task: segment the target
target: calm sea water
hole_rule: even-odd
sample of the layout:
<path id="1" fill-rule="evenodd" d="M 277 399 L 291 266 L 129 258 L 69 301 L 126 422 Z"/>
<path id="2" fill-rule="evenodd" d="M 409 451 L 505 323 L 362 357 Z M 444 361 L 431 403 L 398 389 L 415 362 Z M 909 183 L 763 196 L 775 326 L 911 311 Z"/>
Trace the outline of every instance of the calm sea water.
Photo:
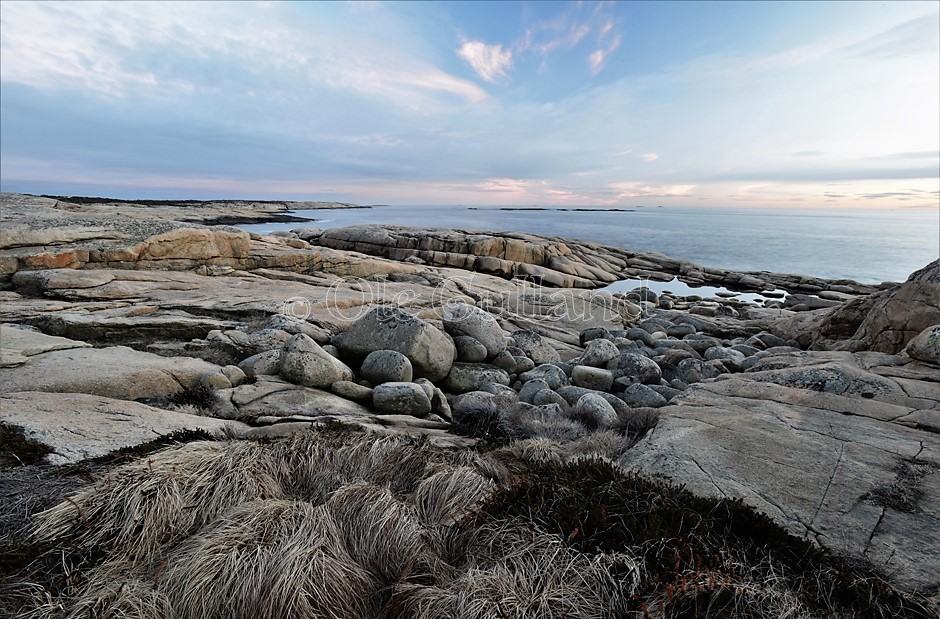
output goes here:
<path id="1" fill-rule="evenodd" d="M 579 239 L 636 250 L 652 250 L 709 266 L 745 270 L 798 273 L 828 278 L 850 278 L 861 282 L 902 281 L 911 273 L 940 256 L 940 210 L 929 212 L 897 211 L 814 211 L 810 210 L 639 208 L 632 212 L 586 211 L 504 211 L 497 207 L 429 206 L 378 206 L 368 209 L 328 210 L 324 209 L 299 211 L 295 214 L 317 220 L 308 224 L 263 224 L 242 227 L 259 232 L 306 227 L 327 228 L 369 223 L 495 231 L 521 231 Z"/>

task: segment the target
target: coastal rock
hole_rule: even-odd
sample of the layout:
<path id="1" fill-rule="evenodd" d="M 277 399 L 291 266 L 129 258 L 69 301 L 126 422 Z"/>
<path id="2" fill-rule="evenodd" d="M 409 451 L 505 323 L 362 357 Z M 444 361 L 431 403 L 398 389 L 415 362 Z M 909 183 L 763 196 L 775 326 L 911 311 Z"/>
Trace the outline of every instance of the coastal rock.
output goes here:
<path id="1" fill-rule="evenodd" d="M 940 259 L 915 272 L 902 284 L 865 297 L 860 297 L 831 309 L 808 313 L 771 325 L 771 330 L 784 339 L 796 339 L 804 348 L 855 351 L 869 350 L 894 354 L 900 352 L 911 339 L 930 326 L 940 324 L 940 305 L 937 301 L 940 296 Z"/>
<path id="2" fill-rule="evenodd" d="M 645 407 L 656 408 L 667 405 L 667 401 L 665 397 L 647 385 L 638 383 L 634 383 L 627 386 L 621 397 L 628 405 L 635 408 L 640 407 Z"/>
<path id="3" fill-rule="evenodd" d="M 556 366 L 551 364 L 542 364 L 527 372 L 520 375 L 520 380 L 524 383 L 537 379 L 544 380 L 550 389 L 557 389 L 570 383 L 569 379 L 563 370 Z"/>
<path id="4" fill-rule="evenodd" d="M 594 339 L 589 342 L 584 352 L 576 360 L 577 364 L 599 368 L 606 367 L 609 361 L 620 355 L 620 351 L 613 342 L 607 339 Z"/>
<path id="5" fill-rule="evenodd" d="M 503 385 L 510 385 L 509 375 L 503 369 L 487 364 L 474 364 L 458 362 L 453 364 L 452 368 L 443 383 L 443 388 L 450 393 L 459 394 L 480 390 L 485 383 L 495 383 Z"/>
<path id="6" fill-rule="evenodd" d="M 412 364 L 415 376 L 427 378 L 432 381 L 441 380 L 450 370 L 456 357 L 456 350 L 451 340 L 443 333 L 426 322 L 395 308 L 379 307 L 371 311 L 352 325 L 348 331 L 333 337 L 332 342 L 343 354 L 363 358 L 373 351 L 380 349 L 396 351 L 406 356 Z"/>
<path id="7" fill-rule="evenodd" d="M 362 377 L 374 385 L 391 382 L 401 382 L 410 383 L 413 378 L 413 369 L 411 363 L 406 356 L 399 352 L 392 350 L 377 350 L 368 354 L 362 364 L 360 371 Z"/>
<path id="8" fill-rule="evenodd" d="M 580 397 L 575 405 L 575 409 L 579 415 L 590 420 L 593 427 L 603 429 L 611 427 L 618 422 L 618 416 L 612 405 L 605 399 L 599 395 L 594 393 L 587 393 Z"/>
<path id="9" fill-rule="evenodd" d="M 133 447 L 182 430 L 202 430 L 214 435 L 226 430 L 243 427 L 236 423 L 160 409 L 133 402 L 86 394 L 71 394 L 67 397 L 57 394 L 31 391 L 0 394 L 0 423 L 19 427 L 27 437 L 50 447 L 53 451 L 45 458 L 49 463 L 58 465 L 73 463 L 89 458 L 100 457 L 123 448 Z"/>
<path id="10" fill-rule="evenodd" d="M 479 308 L 465 303 L 452 303 L 445 306 L 442 319 L 446 331 L 454 336 L 465 336 L 472 337 L 486 347 L 487 357 L 491 357 L 505 350 L 507 346 L 505 334 L 494 316 Z"/>
<path id="11" fill-rule="evenodd" d="M 373 405 L 378 413 L 389 414 L 403 414 L 421 417 L 425 416 L 432 411 L 431 400 L 421 386 L 410 382 L 389 382 L 376 386 L 373 391 Z"/>
<path id="12" fill-rule="evenodd" d="M 237 367 L 242 370 L 249 379 L 254 379 L 261 375 L 275 375 L 279 373 L 281 350 L 271 350 L 265 352 L 256 354 L 241 361 Z"/>
<path id="13" fill-rule="evenodd" d="M 143 398 L 166 399 L 186 388 L 196 385 L 204 374 L 220 372 L 220 367 L 195 358 L 183 357 L 169 358 L 121 346 L 100 348 L 73 348 L 40 353 L 28 357 L 28 362 L 15 367 L 0 369 L 0 392 L 35 391 L 67 393 L 82 393 L 124 400 Z"/>
<path id="14" fill-rule="evenodd" d="M 613 374 L 608 370 L 581 365 L 577 365 L 572 369 L 571 382 L 576 386 L 601 391 L 609 391 L 613 383 Z"/>
<path id="15" fill-rule="evenodd" d="M 524 352 L 537 366 L 544 364 L 556 362 L 561 360 L 559 353 L 553 348 L 536 332 L 529 330 L 519 330 L 512 333 L 512 338 L 516 346 Z"/>
<path id="16" fill-rule="evenodd" d="M 629 352 L 625 352 L 610 361 L 607 366 L 607 369 L 611 370 L 617 378 L 623 377 L 633 382 L 637 382 L 645 384 L 658 384 L 662 376 L 659 366 L 653 361 L 645 356 Z"/>
<path id="17" fill-rule="evenodd" d="M 457 354 L 457 359 L 460 361 L 473 363 L 485 361 L 488 355 L 487 348 L 479 341 L 473 337 L 457 335 L 453 339 Z M 503 351 L 496 356 L 493 360 L 494 365 L 502 367 L 508 371 L 513 371 L 515 366 L 511 356 Z M 508 369 L 504 366 L 507 356 L 511 365 Z M 499 362 L 502 356 L 502 363 Z"/>
<path id="18" fill-rule="evenodd" d="M 836 551 L 870 560 L 905 587 L 935 592 L 940 584 L 940 558 L 932 549 L 940 546 L 940 468 L 940 441 L 936 434 L 905 425 L 916 409 L 883 401 L 871 401 L 855 396 L 813 391 L 754 381 L 743 374 L 724 380 L 692 386 L 668 406 L 659 409 L 659 424 L 621 462 L 629 468 L 651 474 L 665 475 L 696 493 L 742 499 L 791 531 Z M 909 506 L 888 499 L 894 492 L 916 497 Z M 917 477 L 905 477 L 903 472 L 908 466 L 919 467 Z"/>
<path id="19" fill-rule="evenodd" d="M 353 377 L 352 371 L 344 364 L 322 349 L 313 339 L 303 334 L 298 334 L 290 337 L 280 352 L 279 363 L 279 374 L 290 382 L 307 387 L 328 387 L 338 381 L 350 381 Z"/>
<path id="20" fill-rule="evenodd" d="M 254 383 L 242 385 L 233 389 L 219 392 L 219 400 L 213 414 L 221 418 L 257 418 L 262 416 L 287 417 L 298 415 L 314 418 L 326 418 L 349 422 L 371 422 L 375 415 L 370 409 L 350 400 L 319 389 L 299 386 L 276 377 L 263 375 Z"/>
<path id="21" fill-rule="evenodd" d="M 4 368 L 17 366 L 27 362 L 30 357 L 51 351 L 90 347 L 88 343 L 50 335 L 31 329 L 21 328 L 11 325 L 0 325 L 0 367 Z"/>
<path id="22" fill-rule="evenodd" d="M 367 405 L 372 405 L 373 389 L 356 383 L 351 381 L 337 381 L 331 385 L 331 391 L 340 397 Z"/>
<path id="23" fill-rule="evenodd" d="M 919 361 L 930 363 L 936 365 L 940 365 L 940 325 L 934 325 L 925 329 L 911 340 L 906 347 L 905 350 L 908 356 Z"/>

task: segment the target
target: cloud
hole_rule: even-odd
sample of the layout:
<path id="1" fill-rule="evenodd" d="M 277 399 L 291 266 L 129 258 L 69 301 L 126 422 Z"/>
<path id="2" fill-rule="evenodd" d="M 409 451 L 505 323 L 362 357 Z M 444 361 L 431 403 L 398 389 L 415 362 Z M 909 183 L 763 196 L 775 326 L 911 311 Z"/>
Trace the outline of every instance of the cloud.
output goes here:
<path id="1" fill-rule="evenodd" d="M 504 50 L 500 44 L 488 45 L 481 41 L 465 41 L 456 53 L 465 60 L 482 79 L 491 82 L 495 82 L 502 78 L 507 77 L 507 72 L 512 66 L 512 50 Z"/>
<path id="2" fill-rule="evenodd" d="M 844 48 L 845 52 L 864 57 L 890 58 L 910 54 L 935 54 L 937 47 L 940 42 L 940 12 L 913 19 Z"/>
<path id="3" fill-rule="evenodd" d="M 617 199 L 644 197 L 688 197 L 696 186 L 692 184 L 658 185 L 639 182 L 616 182 L 608 185 L 608 188 L 615 191 Z"/>
<path id="4" fill-rule="evenodd" d="M 648 162 L 656 161 L 659 157 L 658 153 L 651 152 L 639 155 L 640 158 Z"/>
<path id="5" fill-rule="evenodd" d="M 442 96 L 477 103 L 487 98 L 486 92 L 472 82 L 455 77 L 397 46 L 357 32 L 355 38 L 338 34 L 326 23 L 288 20 L 278 7 L 261 8 L 247 4 L 204 4 L 96 3 L 68 4 L 12 3 L 3 10 L 2 81 L 47 89 L 76 88 L 112 98 L 139 96 L 162 98 L 199 91 L 211 93 L 228 88 L 242 97 L 246 82 L 260 83 L 272 90 L 298 93 L 305 84 L 322 86 L 424 112 L 448 102 Z"/>

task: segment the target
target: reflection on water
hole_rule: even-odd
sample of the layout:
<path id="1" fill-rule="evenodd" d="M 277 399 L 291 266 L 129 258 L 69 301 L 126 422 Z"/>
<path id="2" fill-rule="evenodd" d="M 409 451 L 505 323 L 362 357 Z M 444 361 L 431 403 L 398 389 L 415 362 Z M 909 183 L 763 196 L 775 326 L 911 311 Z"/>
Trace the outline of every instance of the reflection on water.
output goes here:
<path id="1" fill-rule="evenodd" d="M 689 296 L 696 295 L 703 298 L 722 296 L 734 298 L 738 300 L 759 303 L 774 300 L 782 300 L 782 296 L 776 295 L 768 297 L 761 294 L 732 291 L 722 287 L 708 286 L 690 286 L 673 277 L 672 281 L 664 282 L 642 279 L 626 279 L 615 282 L 601 289 L 610 293 L 627 293 L 639 287 L 645 287 L 658 295 L 668 292 L 676 296 Z M 781 295 L 786 294 L 781 290 L 771 292 L 777 292 Z"/>
<path id="2" fill-rule="evenodd" d="M 803 274 L 832 279 L 848 278 L 867 283 L 902 280 L 940 255 L 940 211 L 821 211 L 802 209 L 638 208 L 632 212 L 588 211 L 503 211 L 497 207 L 431 206 L 377 206 L 366 209 L 320 209 L 299 211 L 295 214 L 317 220 L 307 223 L 265 224 L 242 227 L 259 233 L 304 227 L 328 228 L 362 224 L 384 224 L 478 230 L 525 232 L 583 240 L 638 251 L 657 251 L 674 258 L 688 260 L 707 266 L 739 270 Z"/>

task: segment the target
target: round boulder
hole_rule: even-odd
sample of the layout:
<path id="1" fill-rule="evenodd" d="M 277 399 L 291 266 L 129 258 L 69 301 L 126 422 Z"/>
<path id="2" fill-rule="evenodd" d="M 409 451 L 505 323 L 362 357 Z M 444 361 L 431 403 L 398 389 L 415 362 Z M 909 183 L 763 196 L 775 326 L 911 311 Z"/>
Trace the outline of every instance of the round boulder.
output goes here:
<path id="1" fill-rule="evenodd" d="M 581 416 L 590 420 L 588 425 L 592 425 L 598 428 L 609 428 L 616 424 L 618 420 L 618 416 L 612 405 L 604 398 L 598 394 L 588 393 L 580 397 L 575 406 L 576 412 Z"/>
<path id="2" fill-rule="evenodd" d="M 611 371 L 584 365 L 578 365 L 573 368 L 571 378 L 572 383 L 577 386 L 600 391 L 609 391 L 613 383 L 613 375 Z M 607 341 L 605 340 L 595 340 L 598 341 Z"/>
<path id="3" fill-rule="evenodd" d="M 491 357 L 505 350 L 507 346 L 504 332 L 494 316 L 475 306 L 464 303 L 452 303 L 445 306 L 442 317 L 445 330 L 453 336 L 469 336 L 481 343 L 487 351 L 487 357 Z"/>
<path id="4" fill-rule="evenodd" d="M 457 362 L 453 365 L 443 384 L 443 388 L 450 393 L 459 394 L 480 390 L 485 383 L 495 383 L 503 385 L 510 385 L 510 377 L 503 369 L 487 364 L 474 364 Z"/>
<path id="5" fill-rule="evenodd" d="M 519 330 L 512 333 L 512 337 L 516 346 L 520 349 L 537 365 L 557 362 L 561 360 L 559 353 L 539 334 L 530 330 Z"/>
<path id="6" fill-rule="evenodd" d="M 914 337 L 906 346 L 905 351 L 912 359 L 937 365 L 940 365 L 940 325 L 933 325 L 925 329 L 919 334 Z"/>
<path id="7" fill-rule="evenodd" d="M 347 381 L 352 380 L 353 374 L 349 367 L 323 350 L 315 341 L 305 334 L 296 334 L 289 339 L 281 350 L 279 357 L 279 373 L 285 379 L 296 384 L 311 387 L 328 387 L 338 381 Z"/>
<path id="8" fill-rule="evenodd" d="M 377 412 L 385 414 L 404 414 L 419 417 L 425 416 L 431 412 L 432 408 L 431 402 L 422 386 L 411 382 L 390 382 L 379 385 L 373 389 L 373 405 Z"/>
<path id="9" fill-rule="evenodd" d="M 402 353 L 392 350 L 377 350 L 368 354 L 363 362 L 360 371 L 361 376 L 372 384 L 377 385 L 390 382 L 401 382 L 410 383 L 413 378 L 413 369 L 410 360 Z"/>
<path id="10" fill-rule="evenodd" d="M 625 352 L 608 363 L 607 368 L 619 377 L 625 377 L 630 379 L 634 382 L 646 384 L 658 384 L 662 375 L 659 366 L 652 360 L 642 355 L 628 352 Z"/>
<path id="11" fill-rule="evenodd" d="M 458 335 L 453 338 L 457 353 L 457 360 L 465 362 L 482 362 L 487 358 L 488 352 L 486 348 L 481 342 L 474 338 L 469 336 L 462 336 Z"/>

